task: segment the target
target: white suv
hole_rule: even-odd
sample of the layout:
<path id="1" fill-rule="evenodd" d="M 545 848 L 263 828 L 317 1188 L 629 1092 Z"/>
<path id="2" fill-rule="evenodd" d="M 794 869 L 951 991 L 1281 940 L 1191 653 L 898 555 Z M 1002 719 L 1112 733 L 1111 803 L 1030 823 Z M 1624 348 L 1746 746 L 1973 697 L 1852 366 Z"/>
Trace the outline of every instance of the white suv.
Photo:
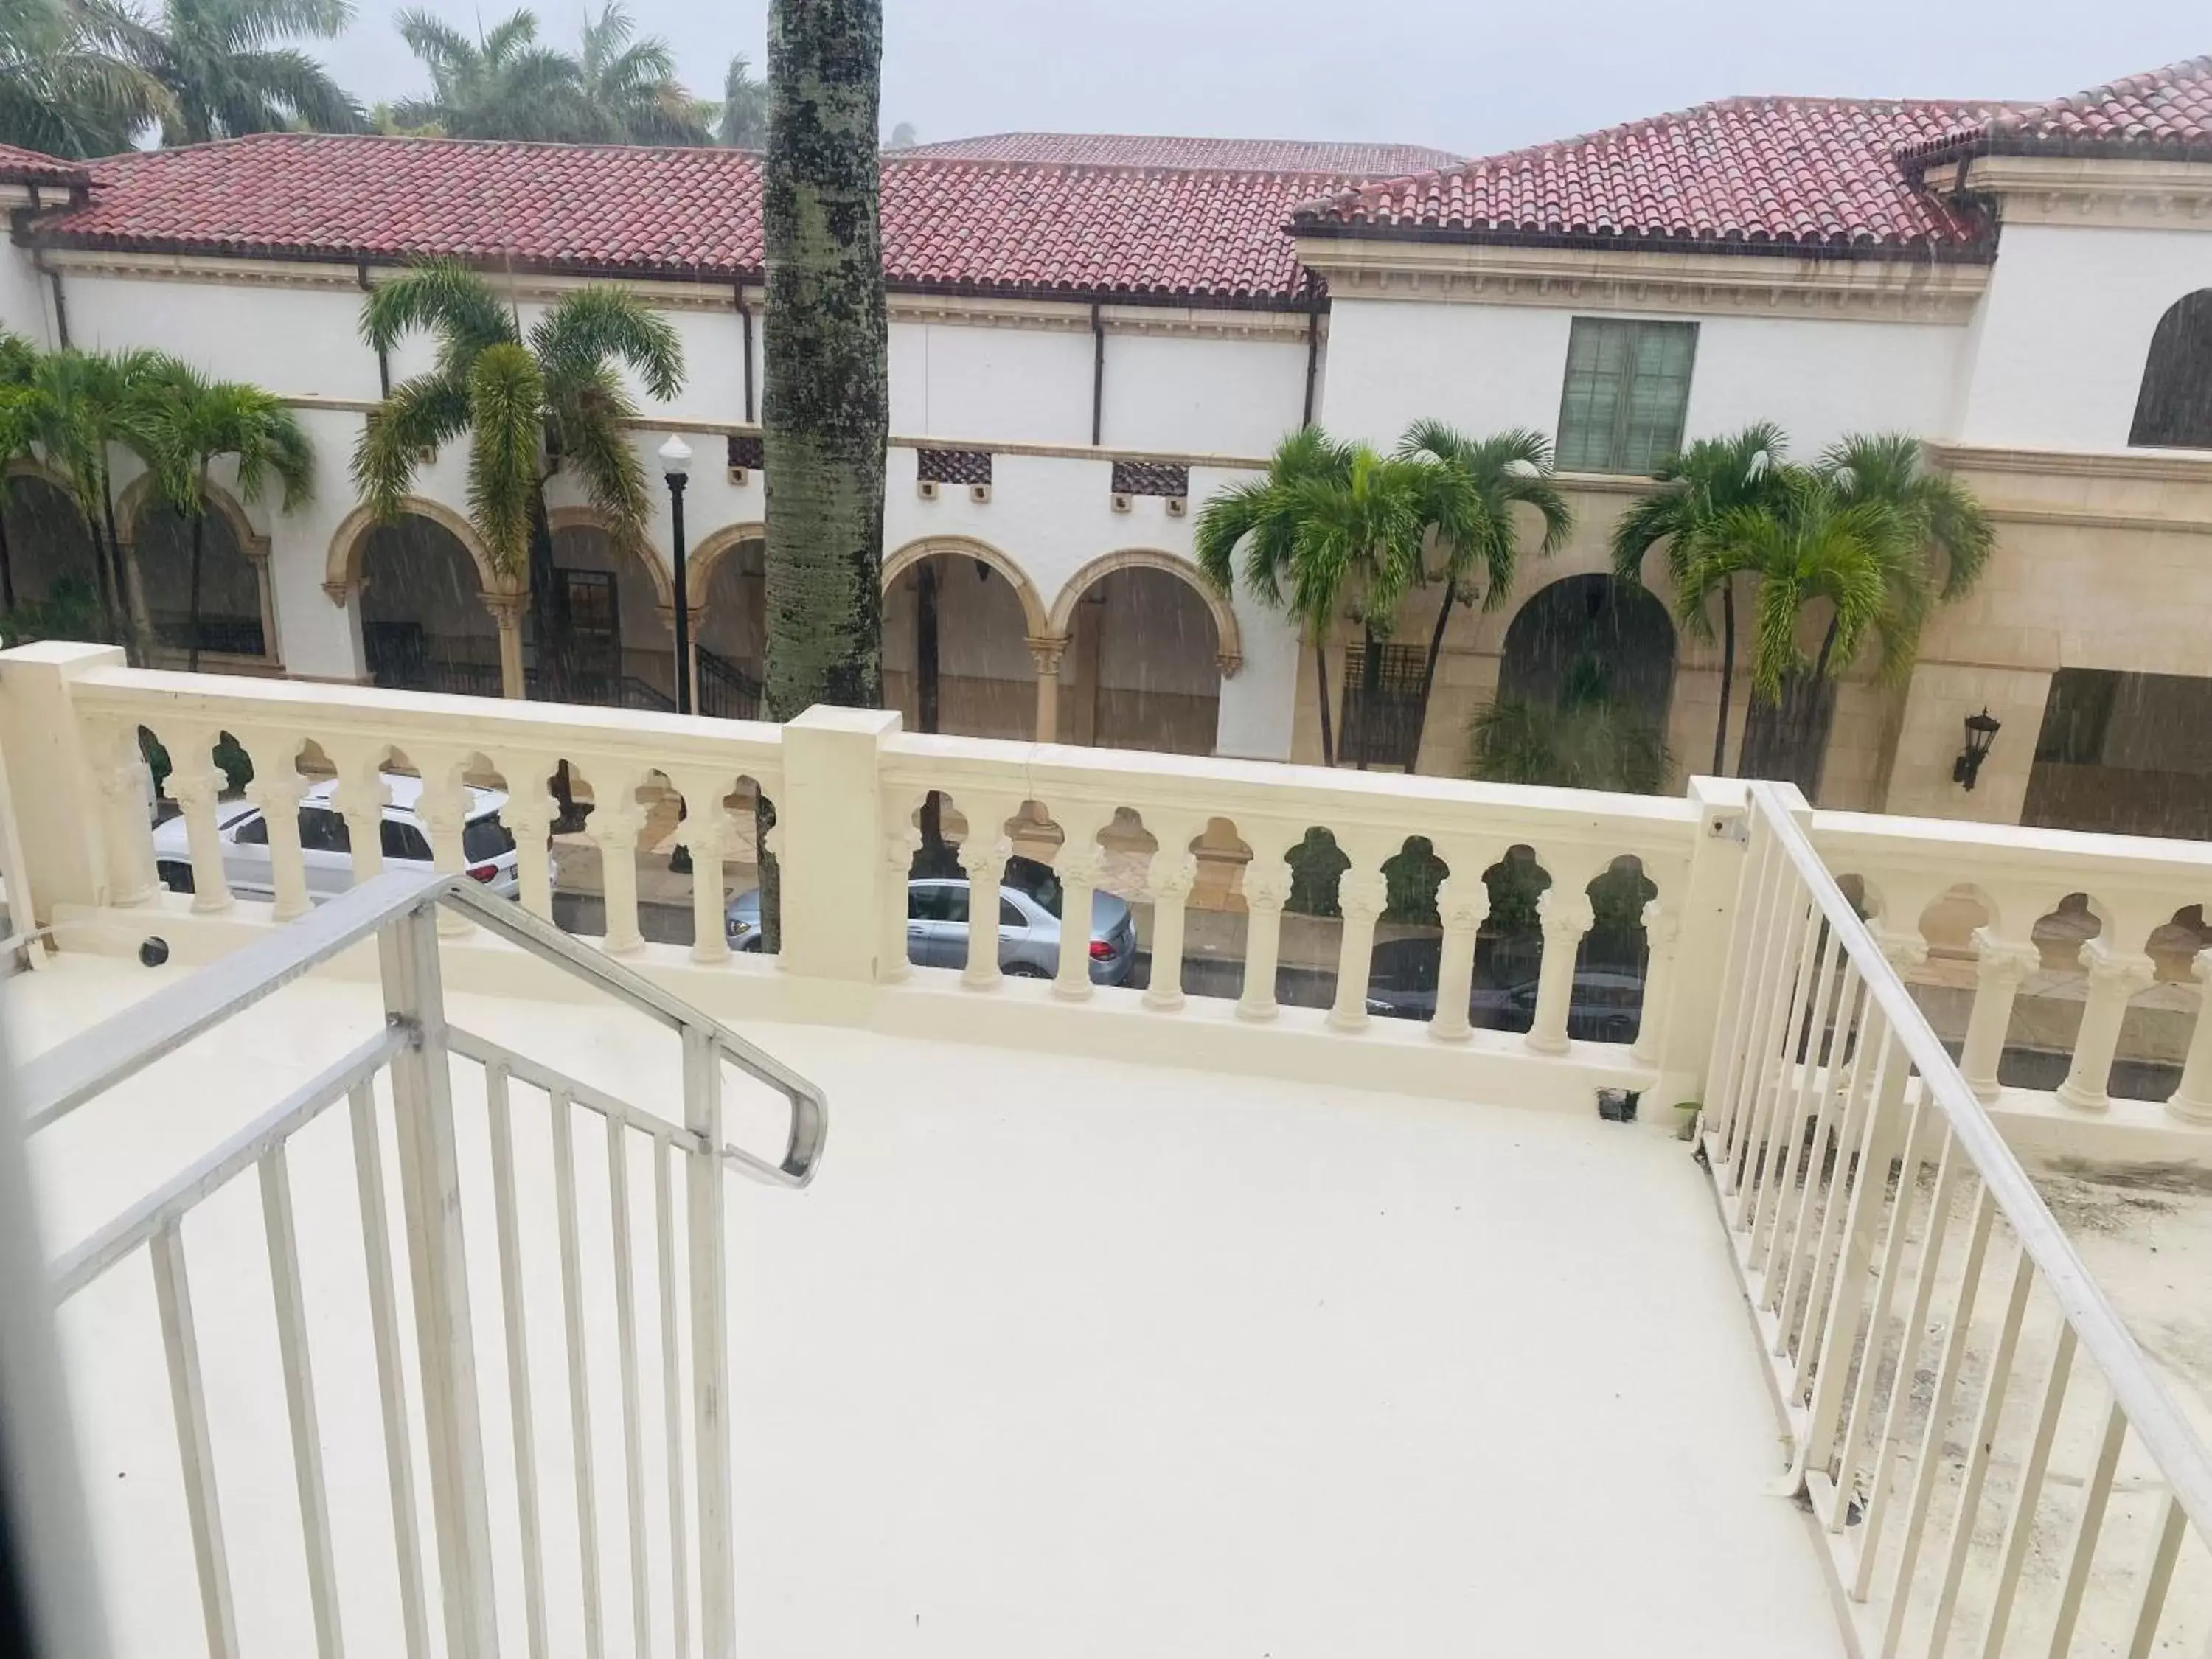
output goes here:
<path id="1" fill-rule="evenodd" d="M 299 810 L 299 830 L 308 896 L 319 903 L 347 890 L 353 882 L 349 825 L 334 805 L 335 781 L 316 784 L 303 795 Z M 464 871 L 501 896 L 514 898 L 519 891 L 516 843 L 497 816 L 508 800 L 505 793 L 471 787 L 467 789 L 467 814 L 463 832 Z M 233 892 L 242 896 L 274 896 L 267 821 L 258 808 L 244 800 L 225 800 L 216 805 L 225 878 Z M 389 795 L 380 827 L 385 867 L 430 872 L 434 863 L 428 830 L 415 811 L 422 792 L 419 778 L 386 772 L 383 776 Z M 194 890 L 187 831 L 181 815 L 157 825 L 154 836 L 158 874 L 166 886 L 180 892 Z"/>

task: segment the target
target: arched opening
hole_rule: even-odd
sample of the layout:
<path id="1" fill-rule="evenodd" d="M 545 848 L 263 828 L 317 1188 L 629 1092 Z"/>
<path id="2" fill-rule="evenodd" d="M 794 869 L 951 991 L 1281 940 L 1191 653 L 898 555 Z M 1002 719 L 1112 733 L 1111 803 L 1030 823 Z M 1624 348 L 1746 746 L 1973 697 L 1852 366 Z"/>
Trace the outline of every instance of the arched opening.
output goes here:
<path id="1" fill-rule="evenodd" d="M 617 549 L 608 531 L 595 520 L 556 514 L 552 535 L 557 595 L 534 596 L 525 646 L 534 673 L 538 619 L 543 601 L 566 605 L 569 655 L 565 689 L 570 701 L 594 705 L 668 710 L 676 708 L 672 620 L 662 573 L 648 554 L 629 557 Z"/>
<path id="2" fill-rule="evenodd" d="M 1674 626 L 1662 604 L 1646 590 L 1600 573 L 1565 577 L 1542 588 L 1515 615 L 1506 632 L 1496 698 L 1476 714 L 1468 735 L 1472 775 L 1489 781 L 1650 792 L 1664 787 L 1668 765 L 1663 738 L 1673 686 L 1675 646 Z"/>
<path id="3" fill-rule="evenodd" d="M 2142 375 L 2129 442 L 2138 447 L 2212 448 L 2212 288 L 2187 295 L 2167 309 L 2155 327 Z"/>
<path id="4" fill-rule="evenodd" d="M 884 621 L 884 678 L 886 705 L 901 709 L 910 730 L 1024 740 L 1036 735 L 1036 668 L 1028 645 L 1030 611 L 1002 568 L 981 556 L 932 548 L 888 568 Z"/>
<path id="5" fill-rule="evenodd" d="M 714 559 L 708 569 L 698 623 L 694 631 L 697 705 L 700 713 L 720 718 L 759 718 L 765 649 L 764 542 L 756 536 L 744 538 Z"/>
<path id="6" fill-rule="evenodd" d="M 1208 756 L 1215 748 L 1221 675 L 1219 638 L 1214 616 L 1193 585 L 1168 571 L 1146 565 L 1109 570 L 1089 586 L 1071 611 L 1067 646 L 1060 659 L 1057 738 L 1069 743 Z"/>
<path id="7" fill-rule="evenodd" d="M 368 528 L 360 550 L 362 637 L 371 681 L 377 686 L 496 696 L 501 694 L 497 625 L 482 600 L 477 564 L 453 531 L 428 518 L 410 513 L 391 524 Z"/>
<path id="8" fill-rule="evenodd" d="M 196 604 L 192 577 L 194 522 L 166 504 L 149 504 L 137 516 L 135 527 L 136 550 L 156 646 L 185 658 L 193 653 L 261 659 L 270 655 L 264 598 L 264 564 L 246 551 L 233 519 L 212 507 L 199 519 L 199 574 Z"/>
<path id="9" fill-rule="evenodd" d="M 0 500 L 0 525 L 5 531 L 4 565 L 0 565 L 0 606 L 9 612 L 15 626 L 44 637 L 88 639 L 105 637 L 92 542 L 73 496 L 52 479 L 34 473 L 18 472 L 7 477 Z"/>

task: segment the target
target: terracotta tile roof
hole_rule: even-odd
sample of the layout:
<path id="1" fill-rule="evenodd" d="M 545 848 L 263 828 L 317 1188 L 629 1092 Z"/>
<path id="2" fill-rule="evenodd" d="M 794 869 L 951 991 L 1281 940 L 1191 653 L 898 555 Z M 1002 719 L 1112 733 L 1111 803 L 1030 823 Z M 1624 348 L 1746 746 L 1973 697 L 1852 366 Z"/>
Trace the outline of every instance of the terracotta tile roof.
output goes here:
<path id="1" fill-rule="evenodd" d="M 96 163 L 94 200 L 43 228 L 39 238 L 58 246 L 345 261 L 391 261 L 438 254 L 534 268 L 683 279 L 755 278 L 762 272 L 761 158 L 732 149 L 541 145 L 359 136 L 270 134 L 189 148 L 133 154 Z M 1218 304 L 1287 305 L 1298 299 L 1303 278 L 1283 226 L 1296 203 L 1354 179 L 1309 173 L 1054 166 L 921 158 L 887 161 L 883 190 L 885 274 L 896 287 L 965 291 L 1201 299 Z"/>
<path id="2" fill-rule="evenodd" d="M 2181 62 L 2045 103 L 2014 107 L 1899 149 L 1900 158 L 1917 167 L 1976 154 L 2045 154 L 2198 160 L 2212 160 L 2212 55 Z"/>
<path id="3" fill-rule="evenodd" d="M 88 182 L 90 175 L 85 164 L 62 160 L 41 152 L 0 143 L 0 182 L 82 185 Z"/>
<path id="4" fill-rule="evenodd" d="M 1299 212 L 1295 228 L 1313 234 L 1395 234 L 1461 240 L 1747 252 L 1814 247 L 1826 254 L 1919 250 L 1941 257 L 1988 257 L 1991 228 L 1974 207 L 1948 203 L 1918 189 L 1894 156 L 1899 147 L 1999 113 L 2005 106 L 1930 100 L 1734 98 L 1317 200 Z"/>
<path id="5" fill-rule="evenodd" d="M 1147 167 L 1165 167 L 1239 170 L 1316 172 L 1358 178 L 1384 178 L 1451 165 L 1464 158 L 1453 152 L 1419 145 L 1288 140 L 1231 139 L 1122 135 L 1008 132 L 924 143 L 895 154 L 899 158 L 938 158 Z"/>

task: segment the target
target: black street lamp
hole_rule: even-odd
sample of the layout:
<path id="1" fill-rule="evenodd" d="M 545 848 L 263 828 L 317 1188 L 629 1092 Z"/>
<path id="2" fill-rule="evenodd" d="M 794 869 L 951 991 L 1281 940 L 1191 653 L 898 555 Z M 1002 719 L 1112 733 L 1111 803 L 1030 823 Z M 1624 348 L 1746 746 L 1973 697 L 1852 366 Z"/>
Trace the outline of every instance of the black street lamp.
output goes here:
<path id="1" fill-rule="evenodd" d="M 1965 717 L 1965 747 L 1954 762 L 1954 781 L 1970 792 L 1974 788 L 1978 773 L 2001 727 L 2001 722 L 1990 715 L 1985 707 L 1979 714 Z"/>
<path id="2" fill-rule="evenodd" d="M 658 453 L 671 499 L 672 575 L 675 597 L 674 617 L 677 712 L 688 714 L 692 712 L 690 630 L 684 514 L 684 499 L 692 451 L 679 436 L 672 434 Z"/>

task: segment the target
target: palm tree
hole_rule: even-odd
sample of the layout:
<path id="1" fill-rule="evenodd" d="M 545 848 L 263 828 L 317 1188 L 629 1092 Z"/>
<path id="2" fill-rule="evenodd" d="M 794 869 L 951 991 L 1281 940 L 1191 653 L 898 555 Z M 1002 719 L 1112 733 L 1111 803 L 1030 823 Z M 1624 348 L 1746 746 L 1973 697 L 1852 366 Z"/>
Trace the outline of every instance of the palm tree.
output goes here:
<path id="1" fill-rule="evenodd" d="M 314 57 L 289 42 L 304 39 L 335 40 L 353 19 L 351 0 L 166 0 L 155 21 L 132 33 L 132 57 L 169 94 L 173 108 L 162 121 L 162 143 L 172 146 L 275 131 L 359 131 L 366 129 L 362 108 Z"/>
<path id="2" fill-rule="evenodd" d="M 1198 562 L 1218 591 L 1228 592 L 1237 573 L 1236 550 L 1243 545 L 1243 579 L 1263 603 L 1290 616 L 1314 654 L 1323 765 L 1335 766 L 1336 758 L 1325 653 L 1340 611 L 1348 599 L 1358 605 L 1369 645 L 1366 658 L 1371 670 L 1379 663 L 1376 643 L 1389 637 L 1403 594 L 1421 578 L 1424 532 L 1443 492 L 1450 487 L 1437 461 L 1423 457 L 1383 457 L 1365 445 L 1337 443 L 1316 427 L 1286 435 L 1276 449 L 1267 473 L 1215 495 L 1200 511 L 1194 538 Z"/>
<path id="3" fill-rule="evenodd" d="M 1586 653 L 1571 662 L 1556 704 L 1524 697 L 1501 698 L 1479 710 L 1469 723 L 1468 775 L 1485 781 L 1651 793 L 1662 791 L 1673 763 L 1657 725 L 1620 706 L 1611 695 L 1606 666 Z"/>
<path id="4" fill-rule="evenodd" d="M 100 0 L 0 0 L 0 142 L 68 158 L 105 155 L 129 148 L 137 132 L 167 116 L 173 106 L 165 88 L 126 56 L 125 48 L 143 29 L 128 14 Z"/>
<path id="5" fill-rule="evenodd" d="M 1572 529 L 1572 513 L 1552 482 L 1552 452 L 1549 440 L 1531 429 L 1517 428 L 1474 441 L 1440 422 L 1424 420 L 1411 425 L 1398 447 L 1401 456 L 1429 458 L 1440 464 L 1445 475 L 1425 512 L 1443 562 L 1433 578 L 1444 588 L 1425 659 L 1419 714 L 1411 750 L 1417 757 L 1453 605 L 1462 600 L 1490 613 L 1504 606 L 1514 588 L 1521 549 L 1516 506 L 1526 505 L 1539 514 L 1546 527 L 1537 553 L 1548 558 L 1563 544 Z M 1479 567 L 1483 580 L 1479 595 L 1472 584 Z"/>
<path id="6" fill-rule="evenodd" d="M 748 58 L 744 53 L 733 56 L 726 74 L 715 132 L 716 142 L 726 147 L 753 150 L 762 149 L 766 143 L 768 126 L 768 87 L 752 75 Z"/>
<path id="7" fill-rule="evenodd" d="M 16 460 L 33 455 L 42 424 L 40 402 L 32 385 L 39 354 L 27 338 L 11 331 L 0 327 L 0 611 L 13 611 L 16 606 L 12 556 L 5 520 L 9 469 Z"/>
<path id="8" fill-rule="evenodd" d="M 216 459 L 227 455 L 234 459 L 237 496 L 249 504 L 258 500 L 272 478 L 281 487 L 283 508 L 292 512 L 312 501 L 313 477 L 313 449 L 295 413 L 279 398 L 258 387 L 235 382 L 210 382 L 185 368 L 150 398 L 146 428 L 157 462 L 152 475 L 156 497 L 191 521 L 189 579 L 187 667 L 196 672 L 199 663 L 203 560 L 210 476 Z"/>
<path id="9" fill-rule="evenodd" d="M 511 581 L 526 582 L 538 621 L 538 665 L 545 696 L 557 701 L 565 695 L 570 646 L 565 604 L 556 578 L 545 485 L 564 471 L 605 519 L 618 553 L 652 556 L 644 545 L 652 506 L 646 472 L 626 428 L 639 413 L 616 368 L 627 365 L 655 399 L 673 398 L 684 377 L 680 342 L 673 326 L 623 289 L 593 286 L 564 295 L 524 334 L 514 307 L 500 300 L 483 276 L 453 261 L 427 263 L 374 289 L 362 304 L 361 333 L 373 349 L 388 353 L 408 334 L 425 331 L 437 342 L 435 367 L 393 387 L 358 441 L 352 471 L 365 504 L 386 522 L 397 519 L 416 470 L 447 444 L 467 438 L 470 518 L 496 572 Z"/>
<path id="10" fill-rule="evenodd" d="M 618 0 L 608 0 L 597 21 L 586 21 L 580 58 L 581 91 L 585 105 L 602 127 L 601 137 L 640 144 L 706 145 L 713 140 L 696 104 L 676 79 L 674 54 L 665 40 L 653 35 L 637 40 L 634 21 Z"/>
<path id="11" fill-rule="evenodd" d="M 1892 586 L 1889 605 L 1877 630 L 1882 653 L 1881 675 L 1893 683 L 1909 673 L 1922 627 L 1935 605 L 1961 599 L 1978 582 L 1994 548 L 1995 529 L 1978 498 L 1953 477 L 1930 471 L 1922 441 L 1906 434 L 1850 435 L 1825 451 L 1817 466 L 1846 501 L 1886 502 L 1902 517 L 1919 556 L 1902 564 Z"/>
<path id="12" fill-rule="evenodd" d="M 1729 437 L 1700 440 L 1662 464 L 1655 475 L 1662 488 L 1633 505 L 1617 522 L 1611 539 L 1615 577 L 1640 584 L 1647 553 L 1663 541 L 1668 580 L 1675 593 L 1677 618 L 1693 637 L 1710 641 L 1714 632 L 1705 593 L 1693 605 L 1686 598 L 1685 580 L 1700 556 L 1700 541 L 1723 517 L 1739 507 L 1759 506 L 1771 500 L 1774 479 L 1786 453 L 1787 439 L 1776 423 L 1760 421 Z M 1732 580 L 1720 583 L 1722 657 L 1718 711 L 1711 769 L 1716 776 L 1727 774 L 1726 748 L 1737 647 L 1735 586 Z"/>
<path id="13" fill-rule="evenodd" d="M 1777 468 L 1766 501 L 1733 507 L 1698 535 L 1681 586 L 1682 604 L 1698 606 L 1741 575 L 1757 583 L 1750 652 L 1754 713 L 1762 702 L 1786 716 L 1785 700 L 1818 696 L 1818 687 L 1848 671 L 1863 640 L 1894 622 L 1892 593 L 1921 557 L 1911 520 L 1887 501 L 1850 498 L 1832 477 L 1816 469 Z M 1778 717 L 1771 738 L 1755 744 L 1747 733 L 1744 769 L 1763 771 L 1780 763 L 1811 793 L 1818 764 L 1808 744 L 1787 742 L 1782 727 L 1796 724 Z M 1808 660 L 1797 641 L 1801 621 L 1808 606 L 1825 601 L 1831 616 L 1818 656 Z"/>
<path id="14" fill-rule="evenodd" d="M 574 57 L 537 44 L 538 21 L 531 11 L 520 9 L 474 41 L 427 10 L 415 9 L 400 13 L 396 21 L 402 37 L 431 75 L 432 88 L 428 96 L 400 100 L 392 106 L 390 117 L 402 129 L 434 128 L 449 137 L 586 143 L 601 133 L 583 92 L 581 66 Z"/>

